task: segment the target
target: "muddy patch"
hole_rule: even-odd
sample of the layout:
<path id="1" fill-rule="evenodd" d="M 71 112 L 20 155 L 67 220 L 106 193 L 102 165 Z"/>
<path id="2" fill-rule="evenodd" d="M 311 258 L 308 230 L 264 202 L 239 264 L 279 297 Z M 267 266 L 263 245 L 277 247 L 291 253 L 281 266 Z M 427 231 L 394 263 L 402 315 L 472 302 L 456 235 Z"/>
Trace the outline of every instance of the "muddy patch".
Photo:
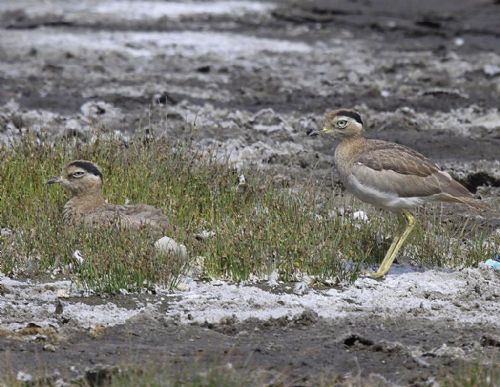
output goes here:
<path id="1" fill-rule="evenodd" d="M 96 298 L 71 289 L 67 281 L 42 284 L 19 282 L 2 277 L 3 296 L 0 305 L 2 318 L 0 330 L 1 354 L 5 372 L 21 372 L 30 375 L 42 368 L 66 380 L 81 378 L 92 369 L 113 366 L 122 367 L 133 366 L 137 355 L 134 348 L 141 348 L 141 364 L 177 364 L 186 368 L 194 358 L 200 367 L 227 364 L 244 369 L 265 369 L 290 383 L 298 378 L 304 383 L 313 385 L 328 376 L 349 373 L 366 377 L 376 375 L 386 382 L 403 384 L 430 381 L 445 367 L 458 367 L 465 362 L 488 362 L 500 354 L 498 330 L 500 275 L 487 267 L 453 272 L 431 270 L 419 272 L 399 267 L 383 281 L 360 279 L 345 289 L 314 290 L 303 284 L 299 295 L 296 287 L 276 291 L 273 279 L 257 284 L 232 284 L 220 281 L 208 283 L 189 281 L 186 290 L 170 293 L 157 288 L 156 295 L 135 296 L 135 305 L 122 297 L 109 297 L 96 302 Z"/>

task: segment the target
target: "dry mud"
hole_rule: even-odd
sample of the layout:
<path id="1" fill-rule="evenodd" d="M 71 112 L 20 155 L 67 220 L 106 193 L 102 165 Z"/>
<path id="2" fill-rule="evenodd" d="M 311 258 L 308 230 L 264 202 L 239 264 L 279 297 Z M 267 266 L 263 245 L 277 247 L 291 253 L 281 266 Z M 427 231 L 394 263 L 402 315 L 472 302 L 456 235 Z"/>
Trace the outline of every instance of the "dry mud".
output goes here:
<path id="1" fill-rule="evenodd" d="M 492 203 L 498 202 L 500 179 L 500 4 L 486 0 L 406 1 L 386 0 L 296 1 L 199 1 L 195 2 L 60 0 L 49 1 L 15 0 L 0 2 L 0 141 L 8 142 L 29 130 L 54 140 L 70 137 L 86 140 L 96 128 L 127 137 L 138 131 L 179 140 L 190 139 L 194 144 L 242 167 L 263 167 L 292 181 L 310 179 L 327 188 L 337 180 L 331 178 L 332 144 L 323 144 L 305 137 L 305 131 L 320 124 L 324 110 L 341 106 L 358 108 L 364 115 L 370 137 L 396 140 L 422 151 Z M 432 382 L 443 369 L 457 371 L 463 362 L 489 362 L 499 358 L 499 274 L 480 268 L 457 272 L 431 271 L 417 272 L 413 269 L 392 272 L 385 281 L 359 280 L 348 289 L 311 290 L 306 282 L 272 289 L 272 281 L 264 286 L 189 282 L 173 295 L 158 289 L 157 295 L 126 295 L 106 300 L 82 293 L 69 282 L 31 283 L 0 277 L 0 373 L 10 369 L 32 373 L 41 367 L 68 380 L 83 375 L 86 368 L 147 362 L 221 364 L 266 370 L 269 378 L 279 376 L 289 385 L 313 385 L 330 374 L 359 375 L 373 383 L 425 385 Z"/>

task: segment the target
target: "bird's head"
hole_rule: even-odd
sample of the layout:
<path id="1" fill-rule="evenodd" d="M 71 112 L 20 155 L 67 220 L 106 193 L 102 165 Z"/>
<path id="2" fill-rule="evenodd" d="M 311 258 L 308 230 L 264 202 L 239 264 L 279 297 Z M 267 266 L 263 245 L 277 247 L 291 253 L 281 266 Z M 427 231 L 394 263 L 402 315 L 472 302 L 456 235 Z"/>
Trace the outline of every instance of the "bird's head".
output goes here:
<path id="1" fill-rule="evenodd" d="M 103 181 L 103 177 L 99 168 L 93 162 L 82 160 L 77 160 L 69 163 L 64 167 L 61 176 L 55 177 L 48 180 L 46 184 L 61 184 L 64 189 L 71 197 L 76 196 L 80 196 L 88 194 L 92 194 L 100 192 Z"/>
<path id="2" fill-rule="evenodd" d="M 360 114 L 354 110 L 344 109 L 329 111 L 325 113 L 323 126 L 321 130 L 314 130 L 309 132 L 308 135 L 313 136 L 320 134 L 321 135 L 328 135 L 338 139 L 343 139 L 351 137 L 360 136 L 363 131 L 363 122 Z"/>

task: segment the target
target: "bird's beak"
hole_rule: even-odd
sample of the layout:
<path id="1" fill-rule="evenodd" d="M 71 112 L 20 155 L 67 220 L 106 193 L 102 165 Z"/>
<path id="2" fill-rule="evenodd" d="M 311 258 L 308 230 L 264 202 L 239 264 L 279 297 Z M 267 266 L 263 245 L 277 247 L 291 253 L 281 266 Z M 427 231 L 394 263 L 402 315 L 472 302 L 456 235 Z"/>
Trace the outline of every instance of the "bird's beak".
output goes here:
<path id="1" fill-rule="evenodd" d="M 320 130 L 314 129 L 310 129 L 306 132 L 308 136 L 314 137 L 319 135 L 323 135 L 331 132 L 333 130 L 325 126 Z"/>
<path id="2" fill-rule="evenodd" d="M 319 131 L 321 135 L 327 134 L 333 131 L 332 130 L 332 129 L 326 126 L 325 126 Z"/>
<path id="3" fill-rule="evenodd" d="M 57 176 L 59 177 L 55 177 L 48 179 L 50 180 L 47 180 L 46 184 L 57 184 L 61 182 L 62 180 L 61 176 Z"/>

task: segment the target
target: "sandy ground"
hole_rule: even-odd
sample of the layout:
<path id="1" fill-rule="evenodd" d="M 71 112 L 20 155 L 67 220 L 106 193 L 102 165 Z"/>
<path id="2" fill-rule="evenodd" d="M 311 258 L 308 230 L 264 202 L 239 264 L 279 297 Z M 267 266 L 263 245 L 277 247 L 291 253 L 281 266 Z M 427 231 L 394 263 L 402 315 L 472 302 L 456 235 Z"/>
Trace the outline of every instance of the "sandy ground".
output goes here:
<path id="1" fill-rule="evenodd" d="M 55 140 L 65 137 L 88 138 L 96 127 L 128 137 L 135 131 L 148 131 L 177 140 L 190 139 L 199 147 L 241 166 L 259 166 L 290 180 L 312 179 L 326 188 L 337 182 L 331 168 L 333 146 L 306 138 L 305 131 L 320 124 L 324 110 L 337 107 L 357 107 L 364 115 L 370 136 L 398 141 L 420 150 L 490 202 L 498 202 L 500 131 L 500 5 L 485 0 L 399 1 L 198 1 L 194 2 L 61 0 L 47 1 L 22 0 L 0 2 L 0 141 L 7 142 L 28 130 Z M 489 361 L 499 357 L 499 274 L 483 268 L 451 272 L 428 270 L 421 272 L 403 267 L 391 273 L 385 281 L 359 280 L 348 289 L 311 290 L 307 282 L 289 285 L 265 281 L 261 284 L 198 283 L 187 281 L 182 291 L 171 294 L 159 289 L 156 295 L 126 295 L 106 300 L 82 293 L 69 282 L 45 283 L 26 282 L 0 277 L 0 360 L 0 372 L 8 368 L 31 373 L 39 366 L 70 379 L 83 374 L 86 367 L 150 361 L 216 362 L 259 368 L 284 377 L 287 384 L 313 385 L 322 374 L 361 375 L 400 385 L 430 383 L 442 369 L 457 370 L 463 361 Z"/>

